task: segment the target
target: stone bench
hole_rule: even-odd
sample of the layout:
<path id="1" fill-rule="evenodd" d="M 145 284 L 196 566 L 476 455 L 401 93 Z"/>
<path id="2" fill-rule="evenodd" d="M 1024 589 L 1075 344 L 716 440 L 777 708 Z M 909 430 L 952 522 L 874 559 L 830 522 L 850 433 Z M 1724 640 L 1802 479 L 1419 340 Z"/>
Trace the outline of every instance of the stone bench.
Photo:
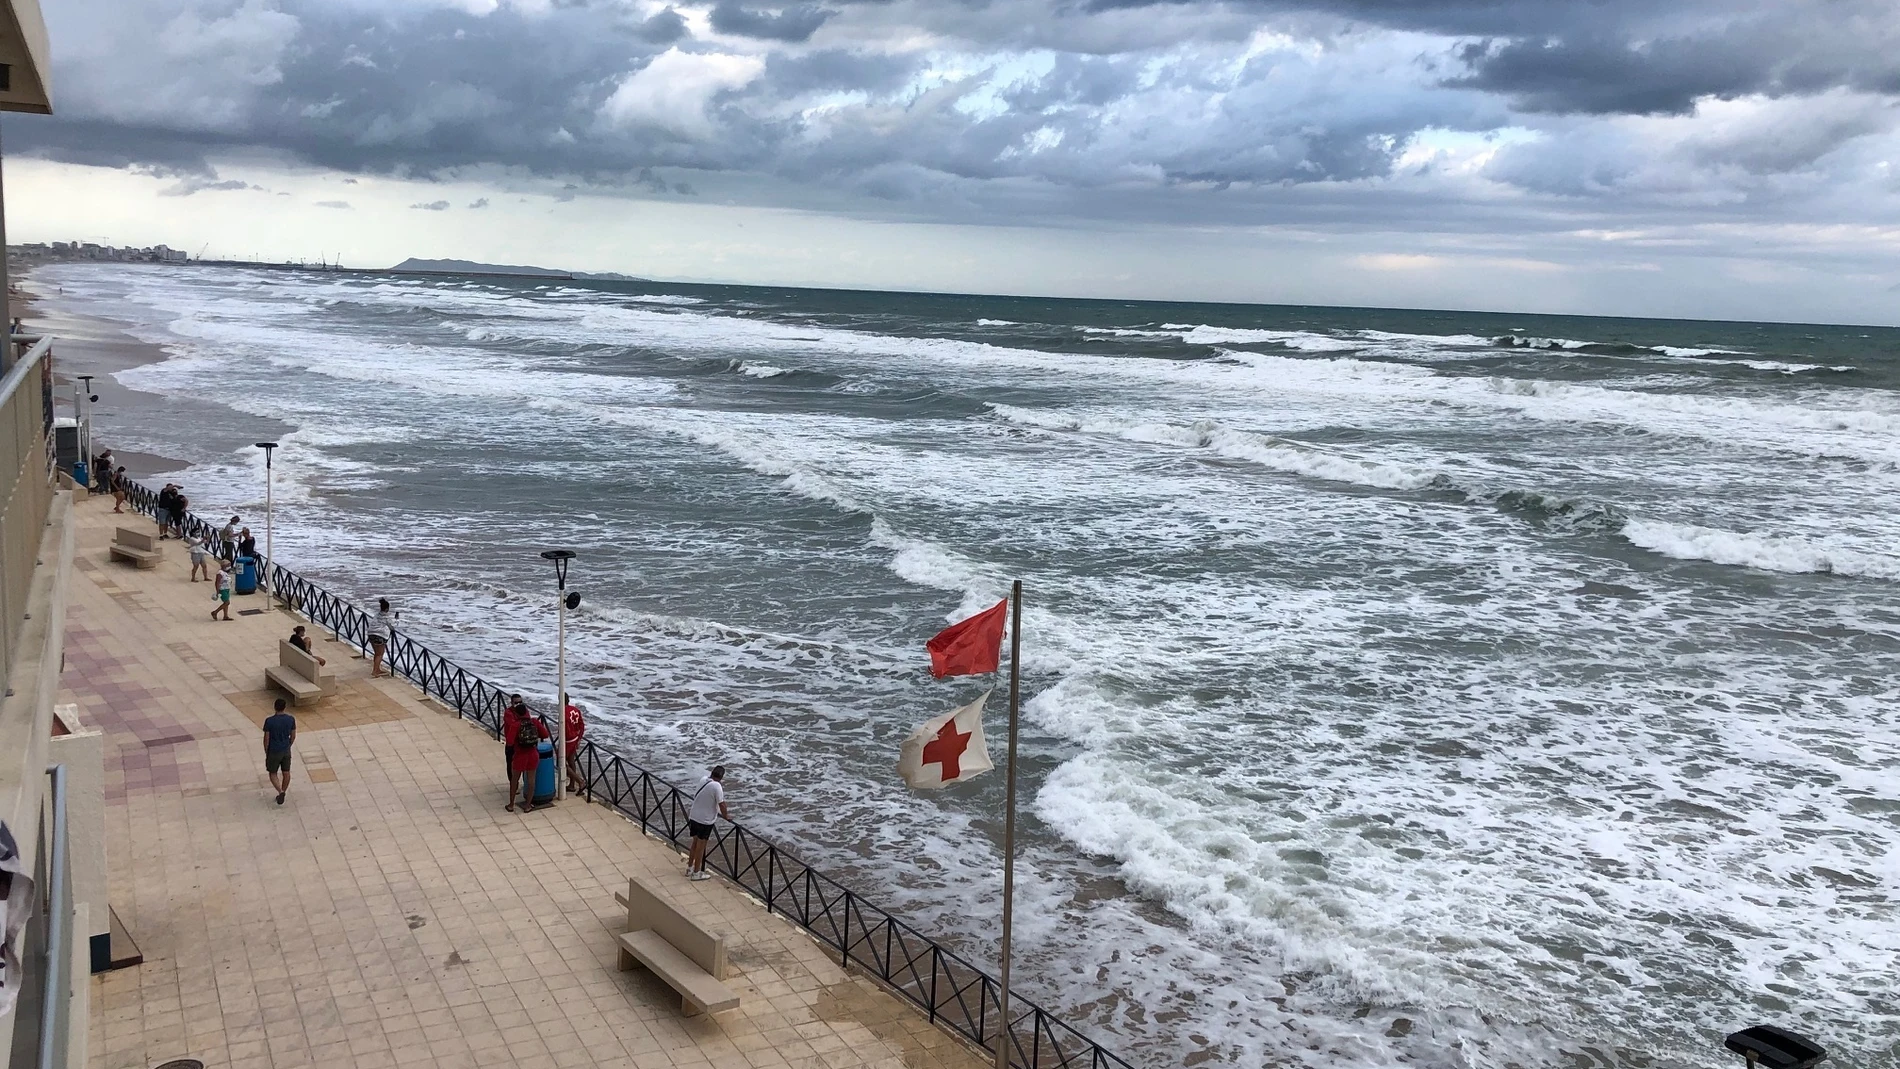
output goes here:
<path id="1" fill-rule="evenodd" d="M 287 691 L 294 706 L 319 700 L 334 688 L 334 676 L 325 668 L 319 665 L 316 658 L 293 645 L 287 640 L 279 640 L 280 664 L 266 669 L 266 685 Z"/>
<path id="2" fill-rule="evenodd" d="M 115 537 L 109 548 L 109 560 L 124 560 L 139 569 L 153 569 L 162 561 L 162 553 L 153 534 L 121 527 L 116 529 Z"/>
<path id="3" fill-rule="evenodd" d="M 683 1013 L 688 1016 L 732 1009 L 740 1004 L 739 994 L 722 983 L 727 971 L 725 937 L 705 930 L 639 880 L 630 877 L 626 896 L 616 893 L 615 900 L 627 909 L 627 931 L 618 936 L 620 971 L 631 970 L 638 962 L 681 994 Z"/>

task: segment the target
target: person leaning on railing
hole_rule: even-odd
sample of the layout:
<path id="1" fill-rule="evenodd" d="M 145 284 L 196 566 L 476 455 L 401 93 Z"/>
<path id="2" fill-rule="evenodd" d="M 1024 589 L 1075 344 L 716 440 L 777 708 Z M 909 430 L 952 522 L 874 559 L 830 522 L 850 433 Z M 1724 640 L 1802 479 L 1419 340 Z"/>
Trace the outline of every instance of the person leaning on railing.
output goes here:
<path id="1" fill-rule="evenodd" d="M 380 598 L 378 602 L 378 610 L 370 622 L 367 638 L 372 650 L 372 678 L 379 677 L 389 673 L 384 669 L 384 662 L 393 634 L 393 619 L 391 615 L 390 604 L 386 598 Z"/>

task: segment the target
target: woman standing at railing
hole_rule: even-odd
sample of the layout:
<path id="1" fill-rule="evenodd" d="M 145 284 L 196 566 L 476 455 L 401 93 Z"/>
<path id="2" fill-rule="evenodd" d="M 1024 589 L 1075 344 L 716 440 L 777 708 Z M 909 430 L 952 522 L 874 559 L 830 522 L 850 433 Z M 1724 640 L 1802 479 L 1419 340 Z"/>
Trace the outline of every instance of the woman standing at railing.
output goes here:
<path id="1" fill-rule="evenodd" d="M 387 599 L 379 599 L 377 612 L 371 620 L 367 637 L 372 651 L 372 678 L 386 675 L 383 664 L 393 633 L 393 622 L 390 610 L 390 604 Z"/>

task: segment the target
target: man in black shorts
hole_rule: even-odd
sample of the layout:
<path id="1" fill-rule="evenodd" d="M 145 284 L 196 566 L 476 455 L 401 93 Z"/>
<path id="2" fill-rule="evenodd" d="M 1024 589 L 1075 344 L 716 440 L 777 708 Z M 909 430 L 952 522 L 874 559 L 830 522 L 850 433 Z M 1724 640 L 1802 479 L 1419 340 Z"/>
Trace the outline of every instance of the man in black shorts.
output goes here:
<path id="1" fill-rule="evenodd" d="M 705 857 L 716 819 L 721 818 L 730 821 L 723 785 L 724 766 L 715 766 L 693 795 L 689 805 L 688 822 L 692 839 L 687 870 L 688 879 L 697 880 L 710 879 L 710 874 L 705 871 Z"/>
<path id="2" fill-rule="evenodd" d="M 287 702 L 280 697 L 275 702 L 273 715 L 264 721 L 263 728 L 266 771 L 276 792 L 276 804 L 280 805 L 284 803 L 290 780 L 291 751 L 297 732 L 296 719 L 286 711 Z"/>

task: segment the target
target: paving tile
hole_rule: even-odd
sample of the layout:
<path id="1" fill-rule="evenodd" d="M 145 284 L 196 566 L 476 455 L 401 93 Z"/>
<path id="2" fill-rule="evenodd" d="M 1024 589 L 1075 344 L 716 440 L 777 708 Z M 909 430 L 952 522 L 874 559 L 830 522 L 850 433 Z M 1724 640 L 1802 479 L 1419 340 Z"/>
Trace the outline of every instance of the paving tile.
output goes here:
<path id="1" fill-rule="evenodd" d="M 721 880 L 687 884 L 676 852 L 611 811 L 576 798 L 529 815 L 503 812 L 498 743 L 396 681 L 367 679 L 367 664 L 315 626 L 309 629 L 339 681 L 333 696 L 293 711 L 301 724 L 287 804 L 275 806 L 262 769 L 259 727 L 273 700 L 262 678 L 296 619 L 280 609 L 213 623 L 205 588 L 190 583 L 178 553 L 148 572 L 108 565 L 104 551 L 116 522 L 99 502 L 80 502 L 62 695 L 106 733 L 107 849 L 114 906 L 146 953 L 145 965 L 93 978 L 93 1069 L 141 1069 L 173 1057 L 198 1057 L 211 1069 L 474 1069 L 484 1067 L 687 1069 L 878 1065 L 980 1069 L 989 1063 L 867 980 L 845 974 L 822 948 Z M 622 920 L 611 896 L 631 873 L 663 886 L 682 908 L 726 934 L 743 1006 L 715 1017 L 680 1018 L 678 995 L 643 972 L 619 974 L 612 937 Z M 238 608 L 268 608 L 259 596 L 238 598 Z"/>

